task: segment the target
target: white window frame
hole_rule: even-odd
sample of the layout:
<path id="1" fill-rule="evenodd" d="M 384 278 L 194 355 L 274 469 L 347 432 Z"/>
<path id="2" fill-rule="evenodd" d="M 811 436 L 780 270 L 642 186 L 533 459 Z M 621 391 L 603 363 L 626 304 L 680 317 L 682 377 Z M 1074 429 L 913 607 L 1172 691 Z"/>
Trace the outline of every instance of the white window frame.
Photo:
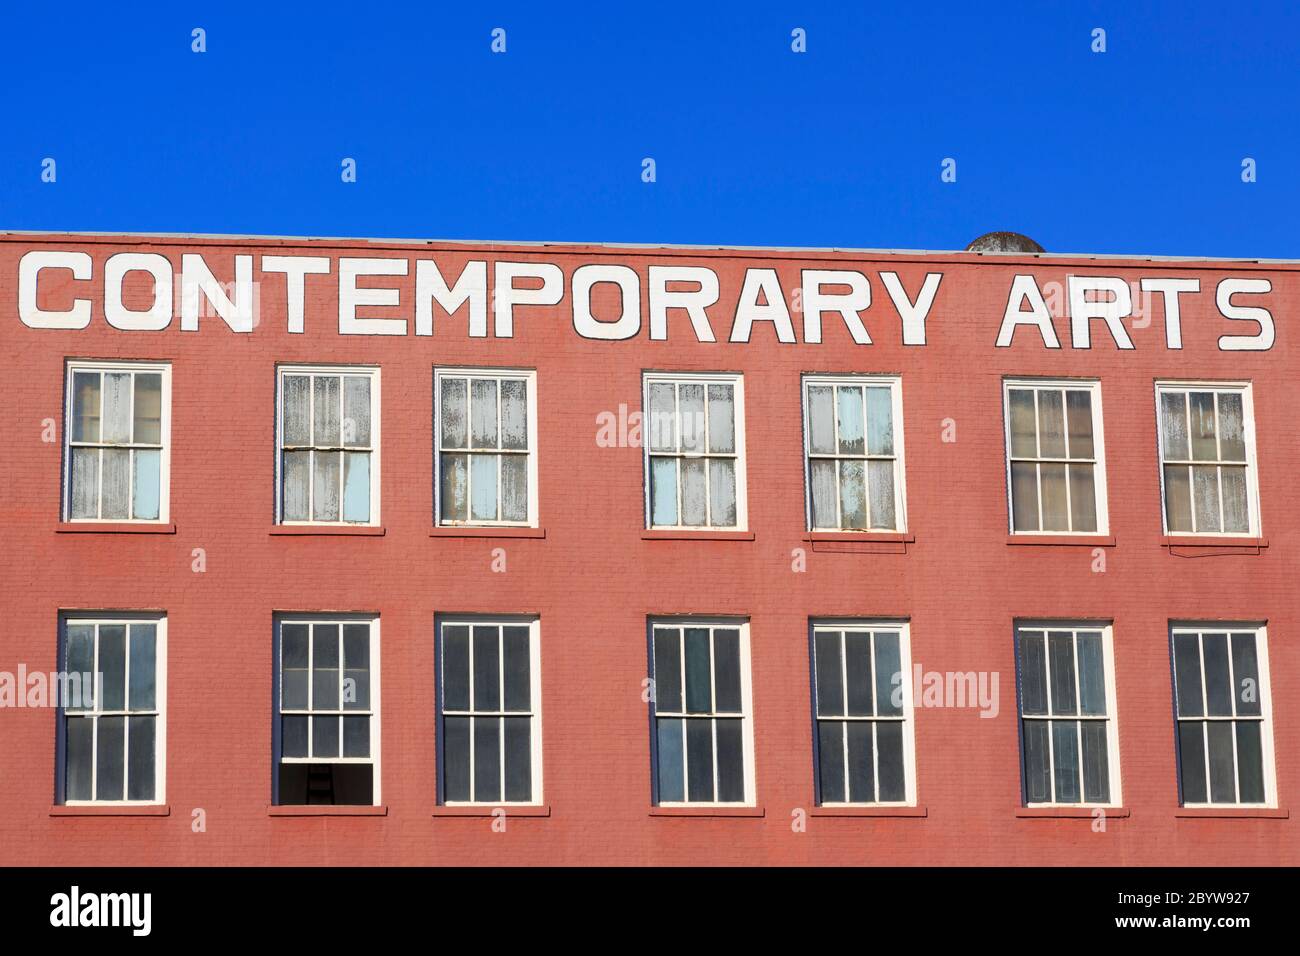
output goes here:
<path id="1" fill-rule="evenodd" d="M 380 496 L 382 468 L 381 421 L 381 371 L 378 365 L 316 365 L 278 364 L 276 368 L 275 411 L 275 524 L 294 527 L 380 527 Z M 285 449 L 283 444 L 284 424 L 284 380 L 286 375 L 370 375 L 371 382 L 370 489 L 369 521 L 364 522 L 351 522 L 344 520 L 344 485 L 340 474 L 339 497 L 339 519 L 334 521 L 304 520 L 286 520 L 283 516 L 283 464 Z M 310 487 L 314 487 L 314 468 L 309 477 Z M 313 507 L 309 501 L 309 513 Z"/>
<path id="2" fill-rule="evenodd" d="M 812 622 L 812 670 L 810 674 L 815 734 L 823 721 L 841 723 L 856 722 L 901 722 L 905 788 L 904 799 L 900 801 L 829 801 L 821 798 L 818 805 L 829 807 L 917 807 L 916 779 L 915 718 L 910 630 L 910 622 L 906 620 L 859 618 L 832 619 L 814 618 Z M 818 632 L 841 632 L 850 630 L 874 633 L 888 631 L 898 635 L 902 695 L 902 716 L 819 716 L 817 704 L 816 636 Z M 879 753 L 873 732 L 873 792 L 879 795 Z M 847 691 L 847 675 L 844 670 L 843 641 L 841 639 L 841 686 Z M 848 794 L 848 749 L 846 745 L 844 750 L 846 798 Z M 872 642 L 872 662 L 874 683 L 875 651 L 873 637 Z M 818 746 L 818 761 L 823 759 Z M 875 701 L 875 687 L 873 683 L 873 705 Z M 820 762 L 817 769 L 820 780 Z"/>
<path id="3" fill-rule="evenodd" d="M 283 752 L 283 737 L 279 757 L 279 764 L 360 764 L 372 766 L 372 806 L 382 806 L 381 721 L 381 661 L 380 618 L 378 614 L 356 613 L 282 613 L 275 617 L 275 659 L 277 696 L 274 702 L 274 720 L 281 721 L 285 713 L 282 706 L 283 688 L 283 625 L 288 624 L 304 624 L 309 626 L 308 637 L 309 654 L 312 653 L 313 635 L 311 624 L 339 624 L 342 642 L 342 624 L 367 624 L 370 629 L 369 689 L 370 711 L 346 711 L 340 706 L 339 713 L 343 715 L 368 716 L 370 720 L 370 755 L 366 757 L 315 757 L 311 755 L 311 718 L 318 714 L 324 716 L 334 712 L 327 710 L 289 710 L 290 715 L 306 715 L 308 719 L 308 755 L 304 757 L 286 757 Z M 343 658 L 340 654 L 340 683 L 344 678 Z M 278 806 L 298 806 L 285 803 L 282 794 Z M 308 688 L 312 680 L 309 655 Z M 273 772 L 279 775 L 279 765 L 275 765 Z M 342 750 L 342 733 L 340 729 L 340 754 Z"/>
<path id="4" fill-rule="evenodd" d="M 869 373 L 857 374 L 806 373 L 801 379 L 801 397 L 803 428 L 804 474 L 806 515 L 806 527 L 811 532 L 835 532 L 869 534 L 906 534 L 907 530 L 905 459 L 901 376 Z M 811 436 L 808 388 L 813 385 L 871 387 L 888 386 L 891 394 L 891 422 L 893 439 L 895 528 L 846 529 L 841 527 L 819 528 L 815 527 L 812 494 L 812 459 L 872 461 L 865 448 L 862 455 L 821 454 L 814 456 L 811 450 Z M 837 494 L 836 511 L 838 517 L 842 506 L 841 496 Z M 876 461 L 890 456 L 875 456 Z M 838 437 L 838 420 L 835 426 Z"/>
<path id="5" fill-rule="evenodd" d="M 1014 626 L 1015 652 L 1017 738 L 1019 747 L 1018 762 L 1026 807 L 1099 807 L 1110 808 L 1123 806 L 1123 798 L 1119 743 L 1119 720 L 1114 659 L 1113 623 L 1072 619 L 1034 619 L 1016 621 Z M 1054 720 L 1073 721 L 1080 725 L 1076 738 L 1080 732 L 1082 722 L 1105 719 L 1107 724 L 1107 768 L 1110 800 L 1103 803 L 1086 802 L 1082 773 L 1079 782 L 1080 798 L 1078 802 L 1059 802 L 1055 800 L 1030 802 L 1025 774 L 1025 746 L 1023 724 L 1026 719 L 1043 721 L 1049 724 Z M 1081 631 L 1101 632 L 1104 691 L 1106 695 L 1107 711 L 1105 718 L 1089 715 L 1053 715 L 1051 711 L 1050 660 L 1046 661 L 1046 688 L 1048 712 L 1042 715 L 1024 715 L 1021 685 L 1020 633 L 1024 630 L 1035 631 L 1068 631 L 1077 636 L 1073 644 L 1076 710 L 1081 710 L 1080 699 L 1077 633 Z M 1049 726 L 1048 741 L 1049 790 L 1055 798 L 1054 740 Z M 1080 740 L 1079 753 L 1082 762 L 1082 748 Z"/>
<path id="6" fill-rule="evenodd" d="M 710 686 L 711 702 L 716 700 L 716 677 L 714 673 L 713 630 L 721 628 L 739 630 L 742 754 L 744 762 L 744 801 L 660 801 L 655 805 L 666 808 L 752 808 L 756 806 L 750 627 L 750 620 L 741 618 L 700 616 L 682 617 L 650 617 L 648 633 L 650 661 L 654 662 L 654 629 L 659 626 L 678 628 L 682 631 L 681 654 L 682 661 L 681 684 L 684 708 L 685 704 L 685 628 L 704 627 L 710 629 Z M 659 719 L 680 719 L 684 722 L 691 719 L 736 719 L 736 715 L 728 713 L 688 714 L 674 711 L 662 716 L 655 701 L 653 705 L 652 733 L 657 736 Z M 686 749 L 683 744 L 683 795 L 687 796 L 689 791 Z M 715 797 L 717 793 L 717 752 L 715 727 L 713 752 Z M 651 767 L 651 773 L 657 772 L 657 767 Z"/>
<path id="7" fill-rule="evenodd" d="M 1254 420 L 1253 387 L 1250 381 L 1230 380 L 1220 381 L 1202 380 L 1162 379 L 1155 382 L 1155 412 L 1162 530 L 1166 536 L 1190 536 L 1210 538 L 1225 538 L 1257 537 L 1262 536 Z M 1165 478 L 1166 459 L 1164 446 L 1162 396 L 1165 391 L 1179 392 L 1184 391 L 1237 391 L 1242 395 L 1243 439 L 1246 452 L 1246 478 L 1247 510 L 1249 526 L 1247 531 L 1218 532 L 1210 531 L 1171 531 L 1168 524 Z M 1222 526 L 1223 510 L 1222 480 L 1219 481 L 1220 522 Z M 1216 443 L 1220 440 L 1218 432 L 1218 400 L 1216 394 Z M 1217 458 L 1213 462 L 1207 461 L 1202 464 L 1223 465 L 1223 460 Z M 1195 524 L 1195 500 L 1193 496 L 1192 503 L 1192 519 Z M 1194 495 L 1194 490 L 1189 486 L 1189 492 Z M 1190 400 L 1188 414 L 1190 418 Z"/>
<path id="8" fill-rule="evenodd" d="M 1002 397 L 1004 432 L 1006 496 L 1008 532 L 1013 536 L 1104 537 L 1109 536 L 1108 503 L 1104 426 L 1101 383 L 1098 379 L 1008 377 L 1003 379 Z M 1097 530 L 1043 530 L 1041 474 L 1036 488 L 1039 519 L 1039 530 L 1016 530 L 1015 524 L 1012 476 L 1012 442 L 1010 412 L 1010 392 L 1014 389 L 1039 389 L 1088 390 L 1091 395 L 1093 458 L 1092 457 Z M 1018 458 L 1014 460 L 1055 463 L 1064 465 L 1089 463 L 1088 459 L 1069 458 L 1051 459 L 1039 456 L 1032 459 Z M 1067 514 L 1073 522 L 1068 467 L 1065 485 L 1066 492 Z M 1035 421 L 1037 426 L 1037 394 L 1035 394 Z M 1068 444 L 1068 419 L 1065 440 Z"/>
<path id="9" fill-rule="evenodd" d="M 65 363 L 65 384 L 63 446 L 64 470 L 62 496 L 62 517 L 65 522 L 92 524 L 120 524 L 165 525 L 170 522 L 171 392 L 171 362 L 124 360 L 120 361 L 71 359 Z M 119 447 L 124 449 L 155 448 L 152 444 L 141 445 L 134 442 L 113 446 L 101 442 L 73 442 L 74 402 L 74 373 L 79 371 L 101 373 L 101 405 L 102 401 L 102 374 L 111 372 L 156 373 L 161 374 L 161 396 L 159 487 L 159 515 L 158 519 L 72 517 L 72 449 L 76 447 Z M 101 454 L 98 481 L 98 510 L 102 510 L 103 474 Z M 134 454 L 128 493 L 134 505 Z M 132 420 L 134 424 L 134 379 L 132 385 Z"/>
<path id="10" fill-rule="evenodd" d="M 642 377 L 642 424 L 643 482 L 645 529 L 656 531 L 731 532 L 748 530 L 747 511 L 744 394 L 744 378 L 742 373 L 644 371 Z M 731 455 L 721 453 L 693 452 L 655 453 L 654 457 L 693 458 L 728 457 L 735 460 L 736 502 L 736 524 L 731 526 L 713 525 L 681 525 L 681 488 L 679 467 L 677 483 L 678 506 L 677 511 L 678 525 L 658 525 L 652 523 L 651 441 L 650 388 L 651 384 L 703 384 L 706 388 L 706 415 L 707 411 L 707 385 L 712 384 L 728 384 L 733 386 L 733 405 L 735 454 Z M 707 427 L 704 439 L 707 446 Z"/>
<path id="11" fill-rule="evenodd" d="M 438 717 L 484 717 L 523 716 L 522 712 L 504 711 L 446 711 L 441 698 L 443 683 L 442 657 L 445 647 L 442 630 L 448 625 L 470 626 L 469 677 L 472 688 L 473 674 L 473 648 L 472 627 L 477 626 L 527 626 L 529 630 L 531 735 L 530 739 L 531 799 L 526 801 L 504 800 L 504 737 L 501 738 L 500 758 L 503 799 L 498 801 L 446 800 L 445 806 L 539 806 L 544 804 L 543 782 L 542 709 L 540 618 L 534 615 L 456 615 L 438 618 L 438 642 L 439 656 L 435 664 L 438 669 Z M 470 779 L 472 796 L 474 775 L 474 744 L 471 730 L 470 751 Z M 504 707 L 504 666 L 498 666 L 500 701 Z M 444 767 L 439 767 L 439 790 L 445 788 Z"/>
<path id="12" fill-rule="evenodd" d="M 1175 621 L 1170 625 L 1170 666 L 1173 673 L 1173 691 L 1177 694 L 1176 668 L 1173 651 L 1173 636 L 1181 633 L 1197 635 L 1201 661 L 1201 689 L 1202 709 L 1205 710 L 1206 696 L 1203 635 L 1208 632 L 1227 634 L 1249 632 L 1254 634 L 1262 698 L 1259 717 L 1220 716 L 1182 717 L 1178 716 L 1176 695 L 1174 702 L 1176 768 L 1180 776 L 1176 782 L 1181 800 L 1181 770 L 1178 725 L 1184 722 L 1226 721 L 1234 724 L 1243 720 L 1258 720 L 1261 725 L 1261 754 L 1265 798 L 1263 802 L 1204 802 L 1180 803 L 1185 808 L 1278 808 L 1278 801 L 1273 730 L 1271 680 L 1268 656 L 1267 625 L 1226 621 Z M 1234 793 L 1240 793 L 1240 782 L 1235 733 L 1233 739 L 1234 773 Z M 1230 683 L 1233 687 L 1234 712 L 1236 708 L 1236 688 L 1230 648 L 1228 658 Z M 1203 735 L 1204 753 L 1208 762 L 1208 735 Z M 1206 796 L 1211 796 L 1207 765 Z"/>
<path id="13" fill-rule="evenodd" d="M 539 527 L 538 477 L 539 439 L 537 424 L 537 387 L 535 370 L 516 367 L 467 367 L 441 366 L 434 369 L 434 404 L 433 437 L 435 457 L 434 464 L 434 521 L 436 527 Z M 444 453 L 441 440 L 441 402 L 442 380 L 446 378 L 492 378 L 498 380 L 520 380 L 526 383 L 528 446 L 526 452 L 468 448 L 462 451 L 468 457 L 478 454 L 514 455 L 523 454 L 527 458 L 528 492 L 528 518 L 523 521 L 495 519 L 444 520 L 441 513 L 442 460 Z M 497 470 L 497 508 L 501 509 L 501 476 Z M 466 410 L 467 437 L 470 426 L 469 392 L 467 387 Z M 499 437 L 501 411 L 500 390 L 498 385 L 497 415 Z M 467 484 L 467 497 L 472 511 L 472 488 Z M 458 448 L 445 453 L 463 453 Z"/>
<path id="14" fill-rule="evenodd" d="M 61 613 L 59 641 L 66 642 L 67 625 L 96 625 L 93 679 L 98 685 L 99 625 L 152 624 L 156 625 L 155 652 L 155 708 L 148 712 L 135 711 L 136 716 L 151 714 L 156 715 L 155 734 L 155 797 L 150 800 L 100 800 L 94 798 L 87 800 L 66 799 L 66 782 L 64 806 L 157 806 L 166 804 L 167 628 L 167 614 L 152 612 L 120 612 L 77 611 Z M 123 791 L 125 795 L 129 762 L 129 718 L 133 713 L 129 709 L 105 714 L 100 710 L 99 689 L 96 685 L 94 709 L 84 712 L 94 714 L 94 725 L 92 733 L 92 769 L 91 794 L 95 794 L 98 772 L 98 721 L 104 716 L 124 716 L 128 718 L 124 731 L 124 766 Z M 130 657 L 128 644 L 124 674 L 125 703 L 129 705 Z M 64 758 L 63 773 L 67 772 L 66 714 L 61 714 L 62 725 L 57 730 L 63 736 Z M 74 719 L 89 719 L 77 715 Z"/>

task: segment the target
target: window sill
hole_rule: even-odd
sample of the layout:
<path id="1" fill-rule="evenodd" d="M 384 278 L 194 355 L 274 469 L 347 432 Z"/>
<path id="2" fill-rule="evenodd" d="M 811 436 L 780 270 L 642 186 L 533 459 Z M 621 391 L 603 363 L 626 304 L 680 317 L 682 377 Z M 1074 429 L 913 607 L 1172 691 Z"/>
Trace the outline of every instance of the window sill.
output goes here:
<path id="1" fill-rule="evenodd" d="M 1162 547 L 1171 548 L 1221 549 L 1230 552 L 1256 552 L 1269 546 L 1268 538 L 1261 537 L 1247 537 L 1184 535 L 1166 535 L 1161 538 Z"/>
<path id="2" fill-rule="evenodd" d="M 534 527 L 502 526 L 439 526 L 432 529 L 429 534 L 430 537 L 465 538 L 479 537 L 492 538 L 542 539 L 546 538 L 546 528 Z"/>
<path id="3" fill-rule="evenodd" d="M 499 812 L 506 817 L 525 817 L 544 818 L 552 816 L 550 805 L 523 805 L 502 804 L 498 805 L 437 805 L 432 812 L 433 817 L 495 817 Z"/>
<path id="4" fill-rule="evenodd" d="M 642 540 L 704 540 L 727 541 L 755 541 L 755 533 L 746 531 L 724 531 L 701 529 L 648 529 L 642 531 L 641 536 Z"/>
<path id="5" fill-rule="evenodd" d="M 95 522 L 61 522 L 56 527 L 56 533 L 93 533 L 116 534 L 176 534 L 176 527 L 174 523 Z"/>
<path id="6" fill-rule="evenodd" d="M 1114 807 L 1102 805 L 1082 805 L 1078 806 L 1041 806 L 1016 808 L 1015 815 L 1020 818 L 1061 819 L 1066 818 L 1093 818 L 1098 810 L 1102 811 L 1106 819 L 1128 818 L 1132 812 L 1126 807 Z"/>
<path id="7" fill-rule="evenodd" d="M 874 817 L 895 818 L 928 818 L 928 807 L 922 806 L 820 805 L 811 809 L 808 815 L 816 817 L 835 817 L 858 818 Z"/>
<path id="8" fill-rule="evenodd" d="M 915 535 L 906 532 L 864 531 L 812 531 L 805 533 L 803 540 L 810 542 L 852 542 L 915 543 Z"/>
<path id="9" fill-rule="evenodd" d="M 649 815 L 653 817 L 690 817 L 703 818 L 716 817 L 761 818 L 765 816 L 765 811 L 764 807 L 737 806 L 652 806 L 649 811 Z"/>
<path id="10" fill-rule="evenodd" d="M 1180 807 L 1175 812 L 1175 818 L 1244 818 L 1289 819 L 1289 810 L 1284 808 L 1250 807 Z"/>
<path id="11" fill-rule="evenodd" d="M 58 805 L 50 807 L 49 816 L 54 817 L 117 817 L 128 816 L 151 817 L 163 817 L 170 816 L 170 809 L 168 805 L 124 804 L 120 805 Z"/>
<path id="12" fill-rule="evenodd" d="M 1073 546 L 1096 547 L 1115 547 L 1116 541 L 1114 536 L 1103 535 L 1047 534 L 1012 534 L 1007 537 L 1006 545 L 1039 546 Z"/>
<path id="13" fill-rule="evenodd" d="M 328 816 L 387 816 L 388 810 L 386 805 L 273 805 L 266 808 L 269 817 L 305 817 Z"/>
<path id="14" fill-rule="evenodd" d="M 338 526 L 320 525 L 276 525 L 268 532 L 272 536 L 316 536 L 320 535 L 357 536 L 384 536 L 386 532 L 385 526 L 352 526 L 342 525 Z"/>

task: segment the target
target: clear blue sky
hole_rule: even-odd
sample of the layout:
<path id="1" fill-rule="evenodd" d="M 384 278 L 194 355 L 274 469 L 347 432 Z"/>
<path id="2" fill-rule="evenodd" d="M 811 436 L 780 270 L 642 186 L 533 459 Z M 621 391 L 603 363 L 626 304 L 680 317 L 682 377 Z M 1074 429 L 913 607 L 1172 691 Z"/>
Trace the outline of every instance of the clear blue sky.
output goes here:
<path id="1" fill-rule="evenodd" d="M 1052 251 L 1300 258 L 1300 4 L 979 3 L 676 3 L 664 1 L 567 7 L 543 3 L 315 3 L 305 19 L 269 3 L 6 3 L 0 15 L 0 229 L 104 230 L 515 240 L 606 241 L 952 249 L 993 228 L 1024 231 Z M 207 30 L 207 53 L 191 53 L 192 28 Z M 505 28 L 507 53 L 491 53 L 491 30 Z M 340 181 L 344 156 L 357 160 L 357 182 Z M 807 53 L 790 51 L 795 27 L 807 30 Z M 1090 51 L 1094 27 L 1105 28 L 1107 53 Z M 1245 157 L 1257 160 L 1257 183 L 1240 180 Z M 957 182 L 940 182 L 941 162 L 957 161 Z M 44 158 L 56 160 L 56 183 L 40 182 Z M 645 157 L 656 160 L 656 183 L 640 179 Z"/>

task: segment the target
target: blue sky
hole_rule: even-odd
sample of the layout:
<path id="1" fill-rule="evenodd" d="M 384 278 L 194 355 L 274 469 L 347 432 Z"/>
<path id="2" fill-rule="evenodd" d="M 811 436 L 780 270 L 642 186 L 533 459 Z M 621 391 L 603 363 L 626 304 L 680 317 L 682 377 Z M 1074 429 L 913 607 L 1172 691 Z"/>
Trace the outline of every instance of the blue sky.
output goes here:
<path id="1" fill-rule="evenodd" d="M 1051 251 L 1300 258 L 1300 67 L 1300 5 L 1161 3 L 912 4 L 664 3 L 641 4 L 315 3 L 308 18 L 261 3 L 6 4 L 1 19 L 0 229 L 104 230 L 430 238 L 952 249 L 993 228 L 1024 231 Z M 190 52 L 194 27 L 207 30 L 207 53 Z M 506 53 L 491 53 L 491 30 L 506 29 Z M 791 52 L 791 30 L 806 30 L 807 53 Z M 343 158 L 356 159 L 357 182 L 341 182 Z M 956 159 L 957 181 L 940 182 L 943 159 Z M 1092 29 L 1106 29 L 1106 53 L 1092 53 Z M 1242 159 L 1256 161 L 1257 182 L 1242 183 Z M 56 160 L 56 182 L 40 181 L 46 157 Z M 642 182 L 642 160 L 655 159 L 656 182 Z"/>

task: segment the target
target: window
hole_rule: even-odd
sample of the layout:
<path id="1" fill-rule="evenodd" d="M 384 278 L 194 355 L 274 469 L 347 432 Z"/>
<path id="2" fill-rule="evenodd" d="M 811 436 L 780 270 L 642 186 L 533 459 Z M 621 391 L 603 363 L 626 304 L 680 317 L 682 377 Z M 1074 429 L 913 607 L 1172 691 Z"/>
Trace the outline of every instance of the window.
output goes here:
<path id="1" fill-rule="evenodd" d="M 61 618 L 59 664 L 57 766 L 57 797 L 59 804 L 151 804 L 164 802 L 165 726 L 165 617 L 154 615 L 76 613 Z"/>
<path id="2" fill-rule="evenodd" d="M 345 615 L 291 616 L 277 619 L 275 687 L 277 710 L 272 736 L 276 768 L 274 802 L 278 805 L 305 804 L 371 805 L 380 803 L 379 757 L 379 623 L 377 618 Z"/>
<path id="3" fill-rule="evenodd" d="M 538 620 L 522 618 L 493 619 L 467 618 L 439 622 L 438 677 L 439 803 L 532 804 L 541 803 L 541 755 Z"/>
<path id="4" fill-rule="evenodd" d="M 652 622 L 652 749 L 654 801 L 659 805 L 753 803 L 748 624 L 740 621 L 665 620 Z"/>
<path id="5" fill-rule="evenodd" d="M 805 376 L 804 381 L 804 429 L 810 530 L 905 530 L 904 481 L 901 428 L 896 435 L 895 422 L 901 422 L 901 380 L 896 377 L 858 376 Z"/>
<path id="6" fill-rule="evenodd" d="M 744 479 L 743 378 L 733 374 L 653 374 L 645 375 L 643 405 L 650 412 L 643 426 L 643 443 L 646 449 L 648 528 L 710 528 L 743 530 L 746 526 Z"/>
<path id="7" fill-rule="evenodd" d="M 437 473 L 435 481 L 436 514 L 439 525 L 537 525 L 537 489 L 535 372 L 529 371 L 481 369 L 436 369 L 435 374 Z"/>
<path id="8" fill-rule="evenodd" d="M 170 425 L 170 366 L 165 364 L 131 363 L 69 362 L 67 384 L 64 514 L 68 521 L 137 522 L 164 522 L 168 521 Z"/>
<path id="9" fill-rule="evenodd" d="M 1114 705 L 1111 629 L 1109 625 L 1051 622 L 1017 625 L 1016 638 L 1024 801 L 1028 805 L 1119 804 L 1118 739 Z"/>
<path id="10" fill-rule="evenodd" d="M 1265 629 L 1261 627 L 1220 623 L 1201 626 L 1176 626 L 1171 629 L 1176 706 L 1180 794 L 1182 805 L 1238 804 L 1275 805 Z"/>
<path id="11" fill-rule="evenodd" d="M 1009 380 L 1004 383 L 1005 415 L 1012 533 L 1107 533 L 1107 508 L 1100 389 L 1098 382 L 1071 381 Z"/>
<path id="12" fill-rule="evenodd" d="M 379 369 L 352 367 L 280 367 L 278 371 L 279 395 L 279 522 L 378 525 L 379 501 Z"/>
<path id="13" fill-rule="evenodd" d="M 1249 385 L 1159 383 L 1156 387 L 1160 428 L 1161 474 L 1166 534 L 1259 535 L 1259 525 L 1251 393 Z"/>
<path id="14" fill-rule="evenodd" d="M 911 671 L 906 623 L 847 621 L 815 623 L 812 633 L 813 681 L 818 804 L 915 804 Z"/>

